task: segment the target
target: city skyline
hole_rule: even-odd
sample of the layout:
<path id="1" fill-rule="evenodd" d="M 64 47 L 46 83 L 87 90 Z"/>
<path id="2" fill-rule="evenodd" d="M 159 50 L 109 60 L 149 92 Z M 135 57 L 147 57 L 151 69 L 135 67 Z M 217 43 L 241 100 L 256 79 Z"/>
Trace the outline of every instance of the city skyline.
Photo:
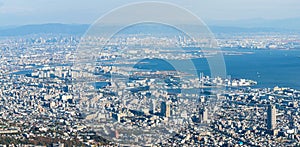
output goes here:
<path id="1" fill-rule="evenodd" d="M 88 0 L 84 2 L 77 1 L 39 0 L 0 0 L 0 21 L 0 41 L 0 147 L 17 146 L 177 146 L 300 146 L 300 78 L 299 74 L 300 70 L 300 0 L 267 0 L 263 1 L 255 0 L 204 1 L 188 0 L 184 1 L 170 0 L 140 2 L 136 0 L 124 0 L 104 1 Z"/>

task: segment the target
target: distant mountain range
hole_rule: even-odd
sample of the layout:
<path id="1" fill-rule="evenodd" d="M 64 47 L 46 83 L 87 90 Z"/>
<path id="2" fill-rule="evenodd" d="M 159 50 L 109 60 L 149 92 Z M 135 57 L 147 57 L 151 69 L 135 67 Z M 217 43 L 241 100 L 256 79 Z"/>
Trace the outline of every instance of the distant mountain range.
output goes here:
<path id="1" fill-rule="evenodd" d="M 299 33 L 300 31 L 300 18 L 298 19 L 272 20 L 256 19 L 241 21 L 243 20 L 235 21 L 206 21 L 208 24 L 208 26 L 213 33 L 249 33 L 254 32 L 252 33 L 263 32 L 279 32 L 290 33 L 288 32 Z M 83 35 L 87 31 L 90 25 L 86 24 L 68 24 L 51 23 L 47 24 L 39 24 L 19 26 L 12 26 L 0 27 L 0 36 L 20 36 L 32 34 L 62 34 Z M 156 25 L 154 26 L 148 25 L 143 26 L 139 26 L 128 30 L 122 33 L 135 33 L 139 32 L 146 33 L 156 33 L 172 32 L 172 29 L 165 26 L 160 26 Z"/>
<path id="2" fill-rule="evenodd" d="M 245 28 L 269 28 L 285 30 L 300 31 L 300 18 L 296 18 L 278 19 L 267 19 L 257 18 L 255 19 L 236 20 L 210 20 L 204 21 L 208 24 L 212 26 L 234 27 Z"/>
<path id="3" fill-rule="evenodd" d="M 82 35 L 88 29 L 89 25 L 83 24 L 80 25 L 76 24 L 63 24 L 55 23 L 52 23 L 48 24 L 43 24 L 27 25 L 15 27 L 7 27 L 0 29 L 0 36 L 20 36 L 32 34 L 65 34 Z"/>

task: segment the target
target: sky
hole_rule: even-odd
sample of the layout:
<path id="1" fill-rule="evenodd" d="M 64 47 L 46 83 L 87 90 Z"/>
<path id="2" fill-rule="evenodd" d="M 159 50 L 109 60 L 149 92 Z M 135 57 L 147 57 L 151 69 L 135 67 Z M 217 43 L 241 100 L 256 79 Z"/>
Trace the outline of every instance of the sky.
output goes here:
<path id="1" fill-rule="evenodd" d="M 115 8 L 135 2 L 142 2 L 137 0 L 0 0 L 0 26 L 21 25 L 32 24 L 55 23 L 82 24 L 90 24 L 96 21 L 100 17 Z M 300 18 L 300 0 L 162 0 L 165 2 L 173 3 L 189 10 L 194 13 L 205 21 L 218 20 L 236 20 L 259 19 L 277 19 L 296 18 Z M 163 10 L 157 10 L 159 11 L 164 12 Z"/>

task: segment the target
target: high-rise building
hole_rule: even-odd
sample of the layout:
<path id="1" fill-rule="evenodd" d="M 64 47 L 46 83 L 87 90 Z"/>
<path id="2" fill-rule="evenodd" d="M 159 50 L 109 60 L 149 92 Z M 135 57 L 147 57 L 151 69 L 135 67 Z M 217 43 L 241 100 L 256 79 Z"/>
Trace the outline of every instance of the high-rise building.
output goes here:
<path id="1" fill-rule="evenodd" d="M 154 115 L 156 112 L 156 100 L 153 99 L 151 103 L 151 109 L 150 109 Z"/>
<path id="2" fill-rule="evenodd" d="M 276 127 L 276 109 L 275 105 L 270 105 L 268 106 L 267 115 L 267 129 L 270 130 L 274 130 Z"/>
<path id="3" fill-rule="evenodd" d="M 208 120 L 208 110 L 204 107 L 205 108 L 200 108 L 199 111 L 199 119 L 200 123 L 206 123 Z"/>
<path id="4" fill-rule="evenodd" d="M 170 103 L 166 102 L 162 101 L 164 102 L 161 102 L 161 115 L 166 117 L 170 117 L 171 113 L 170 107 Z"/>

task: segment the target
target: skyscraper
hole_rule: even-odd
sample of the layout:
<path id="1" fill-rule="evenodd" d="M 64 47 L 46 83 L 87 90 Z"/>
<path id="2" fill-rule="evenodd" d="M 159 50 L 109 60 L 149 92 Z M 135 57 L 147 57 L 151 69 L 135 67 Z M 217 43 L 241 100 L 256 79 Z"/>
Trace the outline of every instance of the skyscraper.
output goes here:
<path id="1" fill-rule="evenodd" d="M 270 105 L 268 106 L 267 115 L 267 129 L 270 130 L 274 130 L 276 127 L 276 109 L 275 105 Z"/>
<path id="2" fill-rule="evenodd" d="M 150 109 L 154 115 L 156 112 L 156 100 L 153 99 L 151 102 L 151 109 Z"/>
<path id="3" fill-rule="evenodd" d="M 161 102 L 161 115 L 166 117 L 170 117 L 171 110 L 170 109 L 170 103 L 166 102 L 162 101 L 164 102 Z"/>
<path id="4" fill-rule="evenodd" d="M 200 123 L 206 123 L 208 120 L 208 110 L 204 107 L 205 108 L 200 108 L 199 111 L 199 119 Z"/>

